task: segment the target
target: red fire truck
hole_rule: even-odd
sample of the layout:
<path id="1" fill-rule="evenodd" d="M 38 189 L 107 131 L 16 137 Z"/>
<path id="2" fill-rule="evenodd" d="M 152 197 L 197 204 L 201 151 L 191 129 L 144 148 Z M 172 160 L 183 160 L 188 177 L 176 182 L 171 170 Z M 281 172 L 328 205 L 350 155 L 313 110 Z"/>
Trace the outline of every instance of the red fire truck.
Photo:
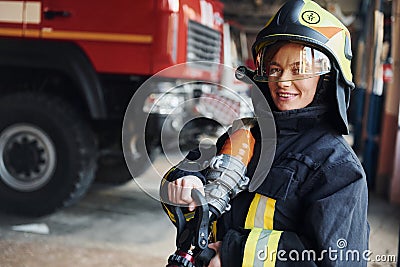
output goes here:
<path id="1" fill-rule="evenodd" d="M 106 1 L 50 0 L 0 1 L 0 210 L 27 215 L 42 215 L 77 202 L 85 193 L 91 184 L 99 167 L 102 179 L 118 183 L 126 181 L 131 176 L 118 173 L 117 168 L 126 169 L 122 154 L 121 143 L 122 120 L 128 103 L 134 93 L 145 80 L 162 69 L 181 63 L 203 60 L 222 63 L 222 4 L 216 0 L 160 0 L 142 1 L 122 0 Z M 146 138 L 146 147 L 151 156 L 157 149 L 159 140 L 157 136 L 159 124 L 157 116 L 151 117 L 146 126 L 155 137 Z M 134 159 L 140 162 L 144 155 L 143 148 L 138 147 Z M 174 77 L 158 82 L 153 88 L 161 87 L 164 82 L 172 82 L 181 77 Z M 133 175 L 140 175 L 147 167 L 135 169 Z M 205 75 L 211 71 L 203 66 L 198 69 Z M 139 118 L 144 107 L 137 107 Z"/>

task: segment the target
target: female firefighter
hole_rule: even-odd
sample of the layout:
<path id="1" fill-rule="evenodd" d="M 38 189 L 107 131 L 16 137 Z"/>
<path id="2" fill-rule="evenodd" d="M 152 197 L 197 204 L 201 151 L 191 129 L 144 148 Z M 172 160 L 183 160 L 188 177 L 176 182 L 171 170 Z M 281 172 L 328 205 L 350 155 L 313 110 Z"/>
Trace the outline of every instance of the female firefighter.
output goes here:
<path id="1" fill-rule="evenodd" d="M 216 229 L 216 242 L 209 245 L 217 253 L 208 266 L 367 266 L 369 229 L 367 218 L 368 193 L 364 171 L 355 154 L 341 135 L 349 133 L 346 111 L 349 104 L 350 90 L 354 87 L 350 65 L 352 56 L 350 34 L 344 25 L 334 16 L 314 2 L 307 0 L 293 0 L 286 3 L 259 33 L 252 48 L 256 66 L 253 79 L 261 89 L 271 108 L 276 126 L 277 147 L 272 165 L 263 183 L 253 192 L 243 191 L 231 201 L 231 208 L 218 219 Z M 179 166 L 171 169 L 165 176 L 168 181 L 168 197 L 171 202 L 188 205 L 191 212 L 196 207 L 190 193 L 192 188 L 201 189 L 206 182 L 204 172 L 180 170 Z M 247 173 L 250 178 L 255 165 L 263 162 L 250 162 Z M 256 133 L 256 126 L 252 131 Z"/>

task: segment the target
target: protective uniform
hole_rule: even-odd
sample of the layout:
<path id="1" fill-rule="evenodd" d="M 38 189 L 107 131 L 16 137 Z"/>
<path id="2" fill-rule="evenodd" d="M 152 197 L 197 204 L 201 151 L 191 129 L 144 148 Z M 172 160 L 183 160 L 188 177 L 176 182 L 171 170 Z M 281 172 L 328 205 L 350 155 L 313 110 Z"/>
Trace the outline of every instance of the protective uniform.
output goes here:
<path id="1" fill-rule="evenodd" d="M 294 0 L 284 5 L 259 34 L 253 47 L 257 70 L 254 80 L 262 82 L 264 76 L 262 54 L 277 42 L 284 41 L 296 42 L 313 46 L 328 56 L 332 64 L 330 75 L 330 86 L 326 85 L 323 76 L 317 90 L 325 89 L 324 96 L 332 96 L 333 103 L 314 102 L 306 108 L 284 111 L 273 111 L 276 127 L 276 151 L 272 165 L 264 181 L 253 192 L 243 191 L 231 201 L 231 209 L 217 220 L 215 238 L 222 241 L 221 252 L 222 266 L 366 266 L 369 232 L 367 213 L 368 194 L 364 170 L 356 155 L 341 135 L 348 132 L 346 110 L 348 105 L 350 89 L 354 86 L 351 81 L 350 61 L 351 55 L 349 34 L 346 28 L 333 16 L 313 2 L 304 0 Z M 260 130 L 257 126 L 251 130 L 255 139 L 255 153 L 247 168 L 247 176 L 251 178 L 257 166 L 264 163 L 259 161 L 261 141 Z M 194 172 L 179 169 L 179 165 L 170 170 L 165 176 L 166 180 L 171 181 L 190 174 L 198 177 L 205 183 L 204 171 Z M 191 151 L 187 157 L 188 161 L 200 158 L 199 151 Z M 259 83 L 267 100 L 271 101 L 266 84 Z M 228 136 L 224 134 L 218 141 L 216 148 L 220 149 Z M 163 205 L 173 222 L 173 217 L 169 211 L 168 205 Z"/>
<path id="2" fill-rule="evenodd" d="M 281 112 L 274 112 L 278 135 L 275 159 L 267 177 L 262 184 L 255 192 L 244 192 L 231 201 L 232 208 L 219 219 L 217 227 L 217 240 L 223 240 L 221 254 L 223 266 L 261 266 L 266 263 L 266 266 L 289 266 L 291 261 L 292 266 L 366 266 L 365 255 L 368 247 L 367 194 L 365 175 L 358 159 L 346 142 L 329 123 L 329 115 L 323 107 L 309 107 L 304 109 Z M 256 163 L 251 162 L 247 171 L 250 177 Z M 255 161 L 258 155 L 254 155 Z"/>

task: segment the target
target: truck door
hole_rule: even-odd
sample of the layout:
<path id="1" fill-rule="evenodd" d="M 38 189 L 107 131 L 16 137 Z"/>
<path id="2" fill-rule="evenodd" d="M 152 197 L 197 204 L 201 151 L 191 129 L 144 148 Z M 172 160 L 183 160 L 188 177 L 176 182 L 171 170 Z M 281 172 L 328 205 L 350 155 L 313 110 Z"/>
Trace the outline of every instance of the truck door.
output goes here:
<path id="1" fill-rule="evenodd" d="M 85 50 L 94 64 L 97 71 L 101 72 L 116 73 L 137 73 L 138 70 L 142 71 L 148 68 L 149 60 L 147 60 L 149 49 L 152 43 L 153 39 L 152 33 L 153 29 L 153 25 L 149 19 L 154 19 L 154 14 L 153 1 L 141 1 L 121 0 L 103 1 L 87 0 L 83 1 L 73 0 L 42 0 L 43 18 L 41 25 L 41 30 L 42 38 L 51 39 L 62 39 L 75 41 Z"/>

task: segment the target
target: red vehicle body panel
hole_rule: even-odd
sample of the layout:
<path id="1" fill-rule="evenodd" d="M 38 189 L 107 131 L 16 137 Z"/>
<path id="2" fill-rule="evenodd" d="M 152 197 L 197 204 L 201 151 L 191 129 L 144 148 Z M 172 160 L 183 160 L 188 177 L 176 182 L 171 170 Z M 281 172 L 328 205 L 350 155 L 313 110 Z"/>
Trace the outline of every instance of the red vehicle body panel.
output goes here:
<path id="1" fill-rule="evenodd" d="M 140 1 L 124 0 L 102 1 L 88 0 L 82 1 L 70 0 L 14 1 L 0 1 L 0 10 L 3 3 L 13 3 L 13 8 L 17 9 L 22 6 L 22 21 L 7 21 L 1 19 L 4 8 L 0 13 L 0 35 L 7 36 L 61 40 L 71 40 L 78 44 L 85 52 L 92 62 L 97 72 L 104 73 L 139 75 L 151 75 L 172 65 L 186 62 L 188 25 L 189 19 L 205 25 L 222 33 L 222 3 L 212 0 L 162 0 Z M 44 14 L 49 11 L 62 12 L 68 12 L 66 16 L 59 15 L 51 19 L 46 18 Z"/>

